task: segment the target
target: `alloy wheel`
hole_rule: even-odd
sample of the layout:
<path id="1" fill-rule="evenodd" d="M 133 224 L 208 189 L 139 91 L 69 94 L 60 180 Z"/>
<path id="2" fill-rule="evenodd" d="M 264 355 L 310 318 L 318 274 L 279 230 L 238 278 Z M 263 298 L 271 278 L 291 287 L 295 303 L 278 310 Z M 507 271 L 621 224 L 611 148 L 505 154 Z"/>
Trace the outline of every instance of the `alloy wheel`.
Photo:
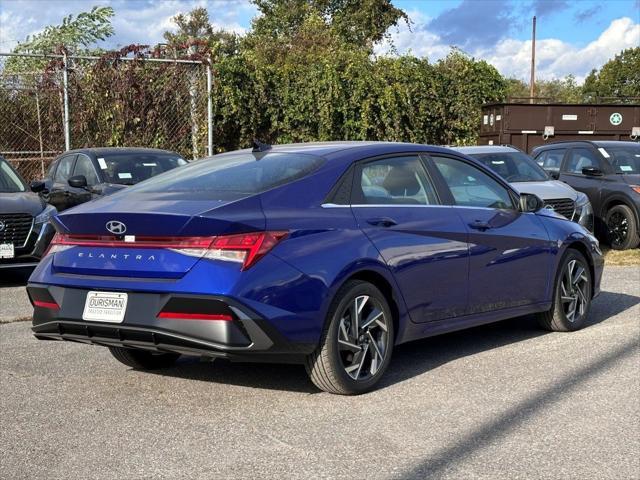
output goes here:
<path id="1" fill-rule="evenodd" d="M 361 295 L 356 297 L 342 313 L 339 323 L 338 338 L 338 349 L 341 362 L 346 373 L 353 379 L 357 381 L 367 380 L 376 374 L 383 364 L 389 349 L 389 330 L 388 319 L 379 301 L 369 295 Z"/>
<path id="2" fill-rule="evenodd" d="M 573 322 L 578 320 L 585 315 L 589 302 L 588 298 L 589 294 L 589 279 L 586 268 L 580 261 L 573 259 L 566 264 L 560 284 L 561 294 L 561 301 L 564 314 L 569 322 Z"/>
<path id="3" fill-rule="evenodd" d="M 628 233 L 628 221 L 626 217 L 620 212 L 617 211 L 612 213 L 607 222 L 607 225 L 612 243 L 618 245 L 622 245 L 625 241 L 627 237 Z"/>

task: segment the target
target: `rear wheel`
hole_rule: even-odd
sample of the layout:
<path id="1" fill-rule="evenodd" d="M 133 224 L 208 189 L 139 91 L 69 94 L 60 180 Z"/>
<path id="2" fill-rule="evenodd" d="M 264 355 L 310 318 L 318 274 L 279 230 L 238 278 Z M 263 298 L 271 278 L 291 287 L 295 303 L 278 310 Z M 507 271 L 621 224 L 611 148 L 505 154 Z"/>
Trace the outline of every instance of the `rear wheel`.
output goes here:
<path id="1" fill-rule="evenodd" d="M 538 314 L 538 320 L 541 326 L 547 330 L 564 332 L 578 330 L 584 326 L 590 308 L 592 295 L 592 280 L 588 264 L 585 258 L 578 250 L 569 249 L 565 255 L 560 265 L 556 278 L 553 306 L 549 311 Z"/>
<path id="2" fill-rule="evenodd" d="M 384 296 L 374 285 L 361 281 L 348 281 L 338 292 L 329 310 L 326 325 L 317 350 L 306 359 L 306 369 L 312 381 L 318 388 L 331 393 L 347 395 L 363 393 L 373 388 L 387 368 L 392 354 L 394 334 L 392 315 L 388 304 Z"/>
<path id="3" fill-rule="evenodd" d="M 640 239 L 638 233 L 638 226 L 632 209 L 626 205 L 615 205 L 606 213 L 606 223 L 609 241 L 612 249 L 623 250 L 634 248 L 640 243 Z"/>
<path id="4" fill-rule="evenodd" d="M 149 370 L 167 368 L 174 364 L 180 355 L 171 353 L 155 353 L 142 350 L 138 350 L 119 347 L 108 347 L 111 353 L 115 359 L 124 364 L 135 369 L 142 370 Z"/>

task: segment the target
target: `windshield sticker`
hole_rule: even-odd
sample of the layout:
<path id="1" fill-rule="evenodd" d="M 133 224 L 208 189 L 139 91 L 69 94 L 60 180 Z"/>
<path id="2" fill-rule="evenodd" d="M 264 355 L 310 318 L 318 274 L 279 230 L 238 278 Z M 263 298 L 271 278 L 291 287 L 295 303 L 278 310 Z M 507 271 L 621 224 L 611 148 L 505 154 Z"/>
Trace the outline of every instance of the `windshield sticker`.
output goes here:
<path id="1" fill-rule="evenodd" d="M 118 178 L 121 179 L 130 179 L 132 178 L 132 174 L 130 173 L 118 173 Z"/>
<path id="2" fill-rule="evenodd" d="M 625 171 L 623 172 L 633 171 L 633 167 L 628 165 L 621 165 L 619 166 L 620 170 Z"/>
<path id="3" fill-rule="evenodd" d="M 609 154 L 604 148 L 600 147 L 598 149 L 602 155 L 606 158 L 610 158 L 610 156 Z"/>
<path id="4" fill-rule="evenodd" d="M 148 167 L 155 167 L 158 165 L 155 163 L 143 163 L 143 166 Z"/>
<path id="5" fill-rule="evenodd" d="M 106 163 L 104 158 L 97 158 L 97 160 L 101 169 L 106 170 L 108 167 Z"/>
<path id="6" fill-rule="evenodd" d="M 505 162 L 501 160 L 495 160 L 491 161 L 492 164 L 497 165 L 501 165 L 505 164 Z"/>

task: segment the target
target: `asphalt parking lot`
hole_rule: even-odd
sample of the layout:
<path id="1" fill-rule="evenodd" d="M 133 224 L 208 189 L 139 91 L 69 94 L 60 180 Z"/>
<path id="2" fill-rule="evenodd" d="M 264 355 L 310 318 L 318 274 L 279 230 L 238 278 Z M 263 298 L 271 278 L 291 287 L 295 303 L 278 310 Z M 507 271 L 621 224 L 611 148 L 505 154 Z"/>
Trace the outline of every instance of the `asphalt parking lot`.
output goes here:
<path id="1" fill-rule="evenodd" d="M 380 390 L 358 397 L 340 397 L 316 391 L 301 366 L 212 363 L 184 360 L 177 367 L 157 373 L 139 373 L 118 364 L 104 348 L 58 342 L 38 342 L 31 336 L 28 321 L 0 324 L 0 478 L 108 478 L 331 478 L 636 479 L 640 476 L 640 271 L 637 267 L 607 267 L 601 296 L 594 302 L 589 328 L 570 334 L 540 332 L 532 318 L 525 317 L 400 346 Z M 23 316 L 25 306 L 20 299 L 20 279 L 7 282 L 0 290 L 0 312 Z"/>

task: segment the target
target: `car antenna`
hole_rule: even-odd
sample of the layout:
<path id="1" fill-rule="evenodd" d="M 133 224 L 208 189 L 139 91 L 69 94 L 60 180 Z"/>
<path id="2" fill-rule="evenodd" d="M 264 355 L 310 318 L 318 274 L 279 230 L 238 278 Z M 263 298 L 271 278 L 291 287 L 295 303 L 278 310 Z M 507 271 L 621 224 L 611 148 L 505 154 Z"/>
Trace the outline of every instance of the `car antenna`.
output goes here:
<path id="1" fill-rule="evenodd" d="M 271 149 L 273 147 L 272 146 L 266 143 L 264 143 L 254 138 L 253 143 L 253 147 L 252 152 L 265 152 Z"/>

